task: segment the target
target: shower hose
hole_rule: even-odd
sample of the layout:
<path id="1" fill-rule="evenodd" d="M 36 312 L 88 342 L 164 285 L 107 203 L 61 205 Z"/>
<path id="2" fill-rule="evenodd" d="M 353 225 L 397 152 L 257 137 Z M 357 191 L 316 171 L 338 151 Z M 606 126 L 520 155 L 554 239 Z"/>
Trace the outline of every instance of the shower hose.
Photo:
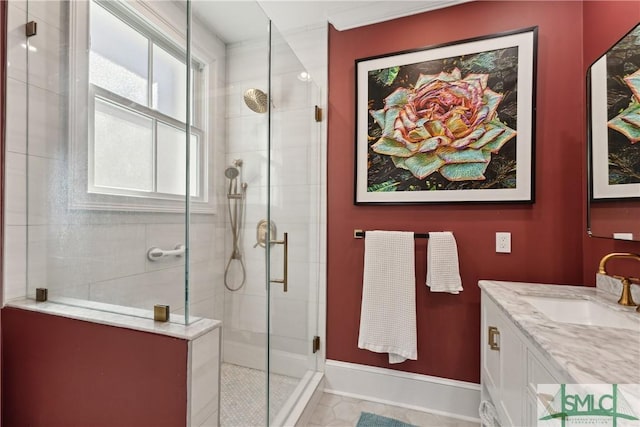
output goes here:
<path id="1" fill-rule="evenodd" d="M 240 248 L 240 238 L 242 227 L 242 221 L 244 210 L 245 195 L 243 190 L 240 197 L 235 198 L 228 196 L 228 207 L 231 229 L 233 240 L 233 249 L 225 268 L 224 277 L 224 284 L 227 289 L 231 291 L 236 291 L 242 288 L 246 280 L 246 271 L 245 266 Z M 242 280 L 241 280 L 240 284 L 234 287 L 229 284 L 229 270 L 234 260 L 238 262 L 240 266 Z"/>

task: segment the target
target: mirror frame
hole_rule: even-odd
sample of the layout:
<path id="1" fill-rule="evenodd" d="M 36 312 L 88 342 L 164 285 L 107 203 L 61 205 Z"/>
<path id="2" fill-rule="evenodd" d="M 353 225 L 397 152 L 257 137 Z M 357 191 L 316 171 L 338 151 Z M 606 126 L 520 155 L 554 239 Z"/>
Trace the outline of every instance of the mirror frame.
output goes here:
<path id="1" fill-rule="evenodd" d="M 615 233 L 604 235 L 593 230 L 593 214 L 592 209 L 596 206 L 613 211 L 619 210 L 616 214 L 622 218 L 635 218 L 629 210 L 640 209 L 640 206 L 634 207 L 640 200 L 640 182 L 623 183 L 623 188 L 617 184 L 609 185 L 609 149 L 611 131 L 618 135 L 617 142 L 627 138 L 631 145 L 640 144 L 640 137 L 636 139 L 633 135 L 624 133 L 625 129 L 621 125 L 623 117 L 632 112 L 640 114 L 640 60 L 637 70 L 627 74 L 623 68 L 621 73 L 610 77 L 606 58 L 613 50 L 635 32 L 637 38 L 632 51 L 640 58 L 640 22 L 628 31 L 588 67 L 586 77 L 587 129 L 587 232 L 590 237 L 600 237 L 627 240 L 640 240 L 640 234 L 624 233 L 614 237 Z M 627 86 L 627 91 L 613 107 L 608 105 L 610 90 L 608 80 L 616 77 Z M 621 110 L 610 121 L 608 118 L 612 107 Z M 597 158 L 602 158 L 606 160 L 598 162 Z M 631 75 L 633 82 L 627 80 Z"/>

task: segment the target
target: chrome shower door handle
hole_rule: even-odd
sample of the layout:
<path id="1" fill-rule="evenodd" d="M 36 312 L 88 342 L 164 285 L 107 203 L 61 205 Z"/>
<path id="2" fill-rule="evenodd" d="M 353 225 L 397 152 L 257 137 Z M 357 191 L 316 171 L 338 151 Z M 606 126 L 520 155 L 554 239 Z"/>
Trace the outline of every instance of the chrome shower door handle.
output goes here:
<path id="1" fill-rule="evenodd" d="M 288 234 L 286 231 L 283 235 L 283 240 L 271 240 L 270 243 L 273 244 L 280 244 L 284 245 L 284 254 L 283 261 L 284 259 L 283 270 L 283 279 L 270 280 L 271 283 L 283 283 L 283 291 L 286 292 L 288 291 Z"/>

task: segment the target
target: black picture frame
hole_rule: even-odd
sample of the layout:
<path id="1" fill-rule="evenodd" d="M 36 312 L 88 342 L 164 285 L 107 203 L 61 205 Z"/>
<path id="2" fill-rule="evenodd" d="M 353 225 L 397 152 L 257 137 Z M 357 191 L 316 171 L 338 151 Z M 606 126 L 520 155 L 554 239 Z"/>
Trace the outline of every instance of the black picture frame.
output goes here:
<path id="1" fill-rule="evenodd" d="M 355 204 L 396 204 L 513 202 L 530 203 L 534 201 L 534 163 L 537 26 L 517 30 L 356 60 L 356 103 Z"/>

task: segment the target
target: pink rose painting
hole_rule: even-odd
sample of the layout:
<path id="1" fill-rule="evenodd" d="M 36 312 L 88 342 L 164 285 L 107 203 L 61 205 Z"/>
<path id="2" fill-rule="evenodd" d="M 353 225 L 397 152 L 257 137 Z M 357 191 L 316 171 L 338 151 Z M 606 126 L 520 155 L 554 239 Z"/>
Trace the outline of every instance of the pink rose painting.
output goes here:
<path id="1" fill-rule="evenodd" d="M 534 160 L 537 26 L 503 33 L 488 35 L 411 50 L 363 58 L 355 60 L 356 84 L 355 204 L 453 203 L 458 202 L 519 202 L 530 203 L 534 201 Z"/>
<path id="2" fill-rule="evenodd" d="M 497 120 L 497 111 L 504 94 L 496 93 L 487 86 L 489 74 L 469 74 L 463 77 L 459 69 L 455 67 L 450 73 L 442 72 L 437 75 L 420 74 L 415 85 L 410 88 L 400 87 L 384 99 L 385 108 L 369 112 L 382 130 L 381 137 L 371 146 L 375 153 L 390 156 L 396 167 L 408 170 L 417 178 L 421 180 L 436 172 L 449 181 L 485 180 L 484 173 L 491 160 L 491 154 L 499 152 L 503 145 L 516 136 L 516 131 Z"/>
<path id="3" fill-rule="evenodd" d="M 518 50 L 514 47 L 468 55 L 370 71 L 368 75 L 369 95 L 369 128 L 368 191 L 426 191 L 495 188 L 511 188 L 515 186 L 517 129 L 516 120 Z"/>

